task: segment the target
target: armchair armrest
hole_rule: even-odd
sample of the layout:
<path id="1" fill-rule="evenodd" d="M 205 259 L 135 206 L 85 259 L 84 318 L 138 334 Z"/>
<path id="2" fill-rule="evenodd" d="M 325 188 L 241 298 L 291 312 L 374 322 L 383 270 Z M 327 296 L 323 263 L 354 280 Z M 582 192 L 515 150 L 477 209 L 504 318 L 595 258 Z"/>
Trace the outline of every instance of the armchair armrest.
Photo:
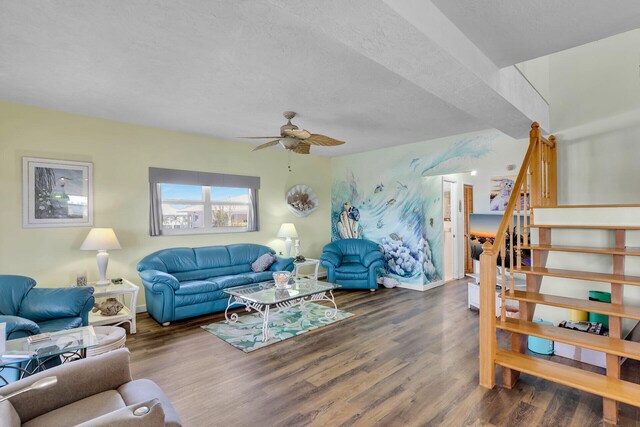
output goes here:
<path id="1" fill-rule="evenodd" d="M 320 255 L 320 260 L 323 262 L 327 262 L 335 267 L 339 267 L 340 266 L 342 262 L 342 258 L 337 254 L 333 252 L 323 252 L 321 256 Z"/>
<path id="2" fill-rule="evenodd" d="M 293 269 L 293 264 L 294 258 L 288 257 L 277 257 L 276 261 L 273 263 L 269 269 L 269 271 L 292 271 Z"/>
<path id="3" fill-rule="evenodd" d="M 172 275 L 158 270 L 145 270 L 139 272 L 141 279 L 145 282 L 151 285 L 152 290 L 156 291 L 156 292 L 161 290 L 155 288 L 154 284 L 164 284 L 170 286 L 173 290 L 177 290 L 180 288 L 180 284 L 178 280 Z"/>
<path id="4" fill-rule="evenodd" d="M 6 339 L 10 340 L 27 336 L 39 334 L 40 333 L 40 329 L 36 323 L 30 320 L 16 316 L 12 316 L 0 315 L 0 323 L 6 323 Z"/>
<path id="5" fill-rule="evenodd" d="M 374 251 L 376 252 L 370 252 L 366 254 L 365 255 L 362 259 L 362 262 L 364 266 L 368 268 L 373 263 L 378 260 L 382 260 L 384 259 L 384 255 L 380 252 L 378 251 Z"/>
<path id="6" fill-rule="evenodd" d="M 136 426 L 145 427 L 160 426 L 165 425 L 165 414 L 161 402 L 157 399 L 151 399 L 151 400 L 138 403 L 127 406 L 108 413 L 78 425 L 77 427 L 100 427 L 125 426 L 132 427 Z M 147 412 L 140 415 L 134 415 L 134 412 L 140 407 L 147 407 Z"/>
<path id="7" fill-rule="evenodd" d="M 21 304 L 18 315 L 37 322 L 66 317 L 79 317 L 86 318 L 89 310 L 93 304 L 93 295 L 94 289 L 91 287 L 77 287 L 73 288 L 34 288 L 29 291 Z"/>
<path id="8" fill-rule="evenodd" d="M 35 390 L 13 397 L 11 402 L 23 422 L 27 421 L 46 413 L 93 395 L 110 390 L 114 390 L 131 380 L 129 365 L 129 351 L 125 349 L 119 349 L 101 355 L 64 364 L 33 375 L 21 380 L 2 387 L 2 395 L 7 395 L 31 385 L 36 381 L 45 377 L 57 376 L 57 384 L 44 390 Z"/>

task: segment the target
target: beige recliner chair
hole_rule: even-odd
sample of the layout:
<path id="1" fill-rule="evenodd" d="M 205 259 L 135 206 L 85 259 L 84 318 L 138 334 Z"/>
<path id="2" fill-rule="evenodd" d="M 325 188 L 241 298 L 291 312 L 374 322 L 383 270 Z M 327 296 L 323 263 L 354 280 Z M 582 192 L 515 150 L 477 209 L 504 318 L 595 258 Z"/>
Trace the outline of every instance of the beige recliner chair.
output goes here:
<path id="1" fill-rule="evenodd" d="M 30 386 L 41 378 L 57 376 L 57 383 L 45 389 L 31 390 L 0 403 L 0 427 L 32 427 L 73 426 L 92 427 L 105 426 L 116 427 L 141 426 L 148 427 L 163 426 L 180 427 L 181 422 L 169 399 L 155 383 L 147 379 L 132 380 L 129 365 L 130 355 L 128 349 L 120 349 L 102 355 L 61 365 L 0 388 L 0 395 L 6 396 Z"/>

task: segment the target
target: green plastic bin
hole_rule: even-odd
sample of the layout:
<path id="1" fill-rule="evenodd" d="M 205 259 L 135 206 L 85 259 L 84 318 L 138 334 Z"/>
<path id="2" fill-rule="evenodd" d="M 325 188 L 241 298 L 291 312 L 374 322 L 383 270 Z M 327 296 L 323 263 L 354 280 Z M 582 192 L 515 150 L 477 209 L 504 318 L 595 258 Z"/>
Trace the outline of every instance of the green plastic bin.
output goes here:
<path id="1" fill-rule="evenodd" d="M 595 291 L 589 291 L 589 300 L 610 303 L 611 301 L 611 292 Z M 593 313 L 589 312 L 589 322 L 595 322 L 602 323 L 604 327 L 608 328 L 609 326 L 608 320 L 608 316 L 603 314 Z"/>

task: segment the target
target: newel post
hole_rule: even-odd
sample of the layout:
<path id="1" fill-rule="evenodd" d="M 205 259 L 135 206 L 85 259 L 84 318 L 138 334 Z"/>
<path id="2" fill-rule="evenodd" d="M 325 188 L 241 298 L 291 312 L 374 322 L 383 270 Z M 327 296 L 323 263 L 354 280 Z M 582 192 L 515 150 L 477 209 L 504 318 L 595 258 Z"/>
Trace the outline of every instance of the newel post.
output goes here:
<path id="1" fill-rule="evenodd" d="M 553 135 L 549 136 L 549 141 L 551 142 L 550 155 L 548 169 L 548 181 L 550 197 L 550 206 L 557 206 L 557 144 L 556 137 Z"/>
<path id="2" fill-rule="evenodd" d="M 531 202 L 530 200 L 531 206 L 538 207 L 543 205 L 542 195 L 543 189 L 542 181 L 543 177 L 542 170 L 542 158 L 541 154 L 542 144 L 540 144 L 540 134 L 538 122 L 533 122 L 531 126 L 530 137 L 530 144 L 533 144 L 533 153 L 530 170 L 531 178 L 531 187 L 530 192 Z"/>
<path id="3" fill-rule="evenodd" d="M 494 251 L 493 247 L 488 241 L 483 244 L 483 251 L 480 257 L 480 305 L 479 356 L 480 360 L 479 373 L 479 381 L 481 386 L 492 389 L 495 385 L 495 365 L 496 343 L 496 305 L 495 300 L 496 296 L 495 292 L 496 284 L 496 261 L 497 255 Z"/>

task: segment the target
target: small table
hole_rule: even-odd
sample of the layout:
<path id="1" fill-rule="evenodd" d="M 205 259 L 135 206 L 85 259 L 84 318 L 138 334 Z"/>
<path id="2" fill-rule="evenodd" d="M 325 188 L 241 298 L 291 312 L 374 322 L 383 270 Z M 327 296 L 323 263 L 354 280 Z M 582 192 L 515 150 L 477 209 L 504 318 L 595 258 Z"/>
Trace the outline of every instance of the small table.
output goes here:
<path id="1" fill-rule="evenodd" d="M 6 341 L 6 352 L 17 351 L 27 351 L 33 354 L 22 358 L 9 358 L 0 356 L 0 387 L 9 383 L 2 375 L 2 371 L 9 369 L 18 371 L 20 379 L 46 369 L 44 364 L 60 356 L 62 363 L 86 357 L 87 349 L 98 345 L 98 339 L 92 326 L 77 328 L 53 332 L 49 339 L 29 344 L 28 337 L 20 338 Z"/>
<path id="2" fill-rule="evenodd" d="M 294 279 L 294 283 L 283 289 L 276 289 L 273 281 L 241 286 L 225 289 L 224 293 L 229 295 L 228 305 L 225 311 L 225 318 L 228 323 L 235 323 L 238 319 L 238 313 L 228 314 L 228 310 L 234 305 L 244 305 L 247 312 L 254 310 L 263 317 L 262 336 L 262 341 L 266 342 L 269 337 L 269 313 L 272 308 L 282 311 L 299 305 L 303 305 L 308 301 L 328 301 L 333 304 L 333 308 L 328 308 L 323 315 L 329 320 L 337 316 L 337 306 L 332 291 L 340 285 L 309 279 Z"/>
<path id="3" fill-rule="evenodd" d="M 98 286 L 93 283 L 89 285 L 94 287 L 94 296 L 99 304 L 98 299 L 113 297 L 117 298 L 124 306 L 122 310 L 117 314 L 113 316 L 103 316 L 99 311 L 95 313 L 91 311 L 89 314 L 89 325 L 112 325 L 117 326 L 128 322 L 130 326 L 130 334 L 136 334 L 136 306 L 139 287 L 124 278 L 122 284 L 117 284 L 111 283 L 105 286 Z"/>
<path id="4" fill-rule="evenodd" d="M 298 262 L 294 262 L 294 277 L 297 278 L 299 277 L 299 271 L 300 267 L 309 266 L 315 266 L 315 271 L 313 277 L 313 279 L 317 280 L 318 278 L 318 271 L 320 263 L 319 259 L 306 258 L 305 261 Z"/>

